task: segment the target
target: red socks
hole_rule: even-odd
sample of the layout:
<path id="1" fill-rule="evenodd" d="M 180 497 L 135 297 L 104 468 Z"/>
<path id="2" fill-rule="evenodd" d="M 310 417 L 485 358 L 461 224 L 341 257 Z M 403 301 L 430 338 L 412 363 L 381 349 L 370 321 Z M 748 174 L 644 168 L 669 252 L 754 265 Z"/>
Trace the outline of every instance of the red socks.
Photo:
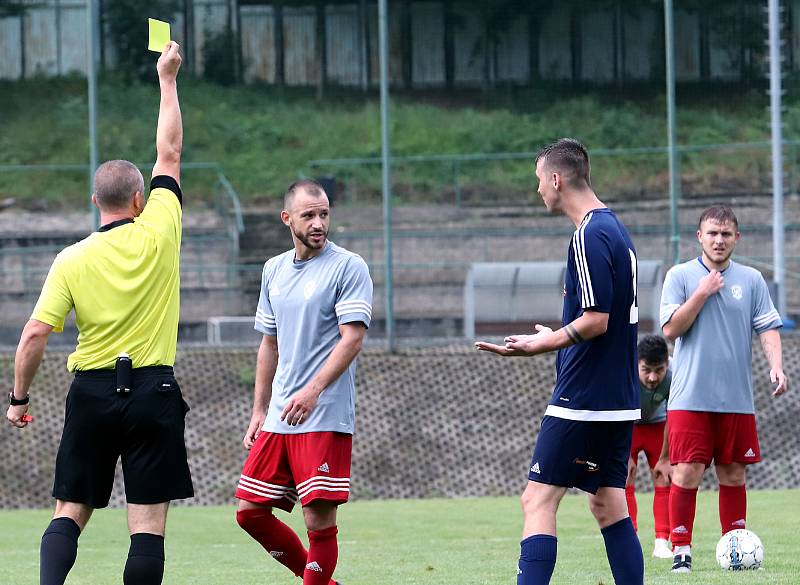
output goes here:
<path id="1" fill-rule="evenodd" d="M 310 545 L 303 575 L 303 585 L 329 585 L 338 559 L 337 526 L 333 526 L 320 530 L 308 531 Z"/>
<path id="2" fill-rule="evenodd" d="M 670 492 L 670 486 L 656 486 L 655 489 L 653 504 L 653 510 L 655 529 L 655 537 L 669 540 L 670 536 L 669 508 Z"/>
<path id="3" fill-rule="evenodd" d="M 629 515 L 633 524 L 634 530 L 638 530 L 637 521 L 637 517 L 638 509 L 637 502 L 635 496 L 634 485 L 630 485 L 625 487 L 625 493 Z"/>
<path id="4" fill-rule="evenodd" d="M 308 532 L 310 543 L 309 551 L 306 551 L 298 536 L 291 528 L 275 517 L 270 509 L 248 509 L 237 511 L 237 523 L 266 550 L 274 558 L 298 577 L 303 576 L 303 585 L 337 585 L 332 579 L 338 556 L 338 548 L 336 536 L 338 531 L 336 526 L 321 530 Z"/>
<path id="5" fill-rule="evenodd" d="M 288 526 L 274 516 L 271 510 L 251 509 L 237 511 L 236 517 L 239 525 L 252 537 L 274 558 L 297 576 L 302 576 L 306 567 L 307 553 L 297 534 Z"/>
<path id="6" fill-rule="evenodd" d="M 669 496 L 669 516 L 671 527 L 671 540 L 673 547 L 678 546 L 686 546 L 691 545 L 693 524 L 695 518 L 696 504 L 697 488 L 689 489 L 672 484 Z"/>
<path id="7" fill-rule="evenodd" d="M 746 489 L 744 485 L 740 486 L 731 486 L 719 484 L 719 514 L 722 534 L 735 529 L 741 529 L 745 528 L 746 518 Z"/>

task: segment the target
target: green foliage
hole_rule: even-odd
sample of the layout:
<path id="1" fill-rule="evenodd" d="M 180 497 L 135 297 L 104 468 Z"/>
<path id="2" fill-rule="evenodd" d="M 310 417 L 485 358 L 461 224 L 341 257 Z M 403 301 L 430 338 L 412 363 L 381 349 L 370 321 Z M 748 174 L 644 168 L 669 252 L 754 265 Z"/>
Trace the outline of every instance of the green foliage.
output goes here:
<path id="1" fill-rule="evenodd" d="M 517 497 L 493 498 L 357 501 L 340 507 L 338 514 L 340 553 L 335 577 L 345 583 L 376 585 L 493 585 L 514 582 L 522 521 Z M 716 492 L 700 491 L 695 525 L 694 570 L 688 579 L 678 579 L 669 572 L 670 561 L 649 557 L 653 539 L 652 494 L 639 494 L 639 534 L 645 558 L 645 582 L 649 585 L 674 585 L 679 582 L 709 585 L 796 585 L 800 567 L 795 550 L 796 516 L 786 511 L 797 509 L 798 490 L 748 491 L 748 527 L 760 536 L 765 546 L 764 571 L 727 573 L 717 567 L 713 551 L 719 535 Z M 296 585 L 298 580 L 274 560 L 234 522 L 234 503 L 227 507 L 173 507 L 170 512 L 166 543 L 165 582 L 174 585 L 264 584 Z M 566 495 L 559 510 L 559 552 L 552 584 L 593 585 L 613 583 L 600 533 L 588 510 L 585 496 Z M 97 510 L 82 535 L 78 557 L 67 583 L 102 585 L 119 580 L 129 543 L 123 510 Z M 38 583 L 38 544 L 51 513 L 43 511 L 0 511 L 0 545 L 4 562 L 0 564 L 0 582 L 27 585 Z M 300 512 L 276 513 L 307 540 Z M 231 490 L 236 478 L 231 478 L 226 488 Z"/>
<path id="2" fill-rule="evenodd" d="M 343 183 L 345 201 L 376 201 L 380 190 L 380 166 L 309 168 L 306 163 L 312 159 L 380 156 L 380 117 L 377 96 L 331 89 L 327 102 L 316 102 L 313 89 L 276 88 L 265 86 L 223 86 L 182 76 L 178 85 L 185 128 L 184 161 L 218 161 L 240 195 L 246 200 L 280 197 L 284 187 L 302 173 L 309 176 L 332 175 Z M 662 95 L 620 96 L 611 91 L 563 91 L 536 89 L 490 93 L 418 94 L 393 98 L 391 109 L 391 143 L 394 156 L 469 153 L 528 152 L 560 136 L 574 136 L 583 140 L 592 150 L 665 145 L 665 103 Z M 84 163 L 88 158 L 86 88 L 84 79 L 67 79 L 0 82 L 0 92 L 4 97 L 4 132 L 0 133 L 0 164 Z M 706 94 L 679 92 L 678 130 L 681 145 L 769 140 L 765 95 L 761 92 L 719 88 Z M 104 77 L 99 86 L 99 150 L 101 159 L 122 158 L 143 162 L 154 160 L 154 138 L 159 100 L 157 83 L 128 83 L 117 77 Z M 659 196 L 666 193 L 666 155 L 628 155 L 595 159 L 595 184 L 604 192 L 620 197 Z M 483 204 L 532 192 L 530 161 L 464 162 L 458 171 L 465 196 Z M 59 206 L 85 205 L 86 174 L 83 170 L 69 173 L 0 173 L 0 197 L 47 199 Z M 759 160 L 769 154 L 766 148 L 746 158 L 744 165 L 740 155 L 713 158 L 702 152 L 682 156 L 684 180 L 697 189 L 713 189 L 718 178 L 744 184 L 764 177 Z M 452 202 L 454 167 L 450 163 L 396 164 L 392 173 L 399 201 Z M 800 138 L 800 116 L 796 99 L 787 95 L 786 139 Z M 214 182 L 199 179 L 185 189 L 193 203 L 209 194 Z M 194 181 L 195 173 L 187 172 L 186 181 Z"/>
<path id="3" fill-rule="evenodd" d="M 181 4 L 180 0 L 115 0 L 111 2 L 105 2 L 103 16 L 108 26 L 109 37 L 116 51 L 118 62 L 117 70 L 126 78 L 155 79 L 155 70 L 152 66 L 155 54 L 147 51 L 148 25 L 148 17 L 170 22 L 174 21 L 174 17 Z"/>

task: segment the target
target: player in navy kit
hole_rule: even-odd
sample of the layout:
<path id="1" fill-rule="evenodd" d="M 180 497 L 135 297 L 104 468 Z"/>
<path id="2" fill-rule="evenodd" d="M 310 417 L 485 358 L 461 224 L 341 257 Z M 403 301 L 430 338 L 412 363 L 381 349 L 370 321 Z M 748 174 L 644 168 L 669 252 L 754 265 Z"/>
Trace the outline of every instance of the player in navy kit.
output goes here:
<path id="1" fill-rule="evenodd" d="M 591 187 L 589 156 L 584 146 L 573 139 L 562 139 L 542 149 L 536 157 L 536 175 L 539 181 L 538 191 L 549 211 L 566 215 L 577 227 L 570 244 L 565 281 L 562 328 L 556 331 L 536 324 L 537 334 L 507 336 L 504 346 L 478 341 L 475 348 L 505 356 L 531 356 L 558 350 L 556 386 L 544 416 L 531 464 L 528 485 L 522 496 L 524 524 L 517 580 L 518 585 L 543 585 L 549 583 L 556 561 L 556 512 L 567 487 L 576 487 L 589 493 L 589 504 L 602 532 L 614 580 L 617 585 L 643 585 L 643 553 L 628 513 L 624 491 L 634 421 L 640 417 L 636 346 L 637 342 L 636 261 L 635 248 L 623 224 L 598 198 Z"/>

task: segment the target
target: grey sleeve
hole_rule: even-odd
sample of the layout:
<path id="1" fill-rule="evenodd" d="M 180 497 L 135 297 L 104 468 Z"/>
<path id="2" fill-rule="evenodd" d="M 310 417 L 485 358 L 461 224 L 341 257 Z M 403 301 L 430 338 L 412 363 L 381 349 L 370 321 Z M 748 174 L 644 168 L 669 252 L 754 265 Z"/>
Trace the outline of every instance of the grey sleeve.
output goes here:
<path id="1" fill-rule="evenodd" d="M 662 289 L 659 320 L 662 329 L 671 319 L 675 312 L 687 299 L 685 288 L 683 283 L 683 279 L 674 266 L 667 273 Z"/>
<path id="2" fill-rule="evenodd" d="M 774 306 L 770 296 L 768 287 L 762 275 L 759 274 L 755 281 L 752 299 L 752 328 L 759 334 L 771 329 L 779 328 L 783 326 L 781 318 Z"/>
<path id="3" fill-rule="evenodd" d="M 269 300 L 269 279 L 270 271 L 266 263 L 262 275 L 262 279 L 259 300 L 255 317 L 255 330 L 265 335 L 273 336 L 277 335 L 277 329 L 275 316 Z"/>
<path id="4" fill-rule="evenodd" d="M 353 256 L 347 263 L 343 272 L 335 305 L 335 311 L 339 325 L 354 322 L 361 322 L 368 328 L 370 324 L 372 313 L 373 284 L 369 274 L 368 266 L 360 256 Z"/>

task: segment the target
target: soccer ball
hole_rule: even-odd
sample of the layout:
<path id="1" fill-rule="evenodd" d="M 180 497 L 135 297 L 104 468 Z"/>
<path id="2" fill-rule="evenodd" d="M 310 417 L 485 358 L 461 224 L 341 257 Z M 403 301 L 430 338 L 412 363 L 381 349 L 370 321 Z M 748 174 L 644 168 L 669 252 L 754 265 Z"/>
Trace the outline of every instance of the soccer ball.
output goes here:
<path id="1" fill-rule="evenodd" d="M 763 561 L 764 553 L 763 544 L 757 535 L 751 531 L 744 529 L 735 529 L 724 534 L 719 541 L 716 548 L 716 556 L 719 566 L 724 570 L 754 570 L 759 568 Z"/>

